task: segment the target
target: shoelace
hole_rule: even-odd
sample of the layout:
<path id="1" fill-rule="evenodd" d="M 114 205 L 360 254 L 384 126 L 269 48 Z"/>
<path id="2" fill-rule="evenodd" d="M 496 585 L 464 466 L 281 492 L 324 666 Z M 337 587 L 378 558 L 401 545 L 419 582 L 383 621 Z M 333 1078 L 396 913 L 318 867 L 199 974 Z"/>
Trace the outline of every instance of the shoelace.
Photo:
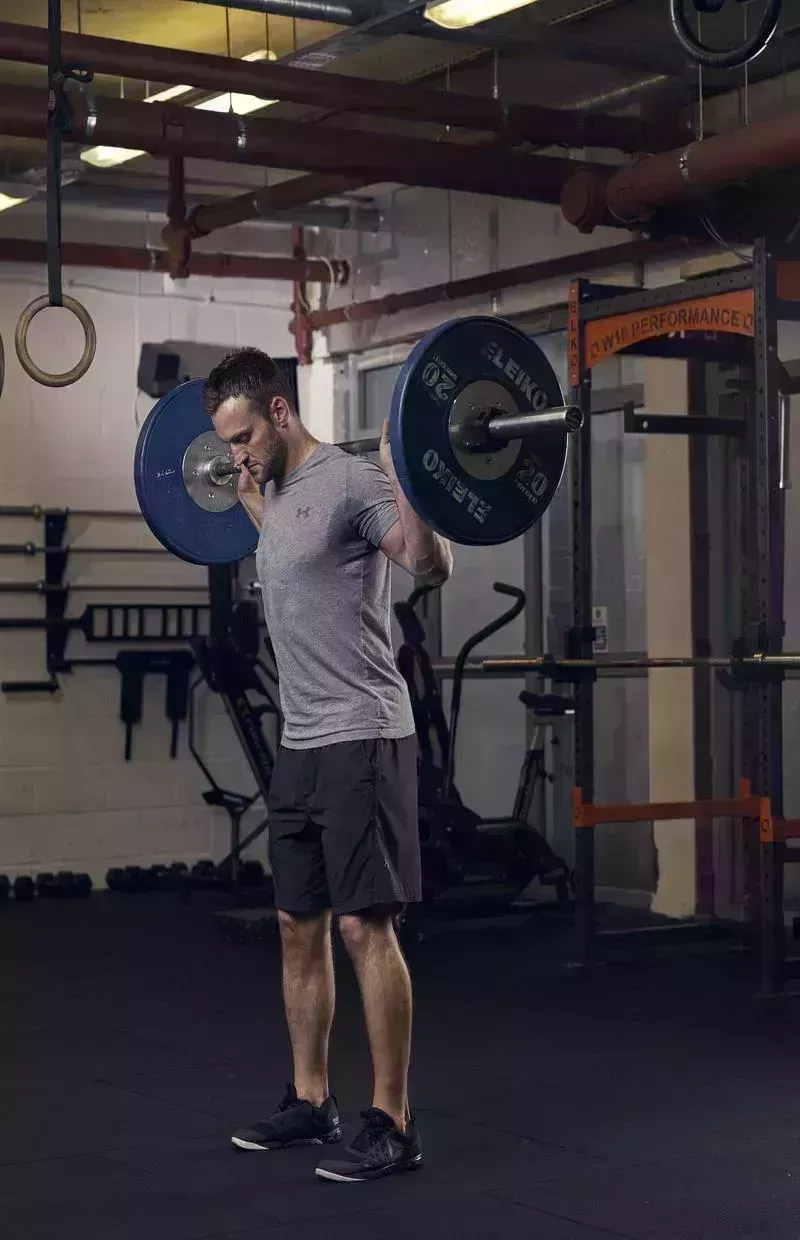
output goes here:
<path id="1" fill-rule="evenodd" d="M 352 1143 L 352 1148 L 361 1153 L 366 1153 L 386 1135 L 394 1126 L 387 1116 L 373 1108 L 361 1112 L 361 1116 L 364 1121 L 364 1126 Z"/>
<path id="2" fill-rule="evenodd" d="M 300 1105 L 300 1102 L 293 1088 L 287 1088 L 287 1092 L 284 1098 L 279 1105 L 279 1112 L 283 1113 Z"/>

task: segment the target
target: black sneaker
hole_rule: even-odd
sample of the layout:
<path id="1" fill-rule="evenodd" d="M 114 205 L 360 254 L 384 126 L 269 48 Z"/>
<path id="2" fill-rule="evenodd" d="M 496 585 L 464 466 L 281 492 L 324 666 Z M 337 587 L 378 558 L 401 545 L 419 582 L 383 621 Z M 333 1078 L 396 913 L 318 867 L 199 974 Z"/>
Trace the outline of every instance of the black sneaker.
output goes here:
<path id="1" fill-rule="evenodd" d="M 323 1179 L 339 1182 L 360 1182 L 419 1168 L 422 1164 L 421 1141 L 415 1120 L 412 1116 L 409 1132 L 405 1134 L 398 1130 L 390 1116 L 375 1107 L 363 1112 L 364 1126 L 351 1145 L 344 1150 L 340 1159 L 323 1161 L 316 1167 L 316 1175 Z"/>
<path id="2" fill-rule="evenodd" d="M 232 1143 L 239 1148 L 249 1150 L 274 1150 L 301 1145 L 317 1145 L 337 1143 L 341 1138 L 341 1128 L 336 1099 L 330 1096 L 319 1108 L 298 1098 L 294 1085 L 288 1084 L 286 1094 L 277 1111 L 272 1116 L 248 1129 L 240 1129 L 232 1136 Z"/>

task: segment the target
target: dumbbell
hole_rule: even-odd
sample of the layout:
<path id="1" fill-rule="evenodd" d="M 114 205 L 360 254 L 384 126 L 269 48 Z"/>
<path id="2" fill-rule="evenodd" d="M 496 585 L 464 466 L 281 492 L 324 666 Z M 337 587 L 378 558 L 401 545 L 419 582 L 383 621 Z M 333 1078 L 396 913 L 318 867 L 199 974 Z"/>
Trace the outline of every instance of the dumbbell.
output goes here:
<path id="1" fill-rule="evenodd" d="M 213 882 L 218 879 L 217 869 L 213 862 L 209 860 L 200 860 L 192 868 L 190 873 L 193 880 L 203 883 Z"/>
<path id="2" fill-rule="evenodd" d="M 92 884 L 90 876 L 85 873 L 75 873 L 71 871 L 61 871 L 56 875 L 54 897 L 63 899 L 82 898 L 91 894 Z"/>
<path id="3" fill-rule="evenodd" d="M 162 864 L 155 864 L 151 866 L 147 872 L 149 889 L 152 890 L 159 890 L 164 888 L 167 884 L 167 867 Z"/>
<path id="4" fill-rule="evenodd" d="M 238 880 L 241 886 L 256 887 L 263 885 L 265 878 L 265 874 L 262 864 L 257 860 L 247 860 L 242 862 L 239 869 Z"/>
<path id="5" fill-rule="evenodd" d="M 106 877 L 106 884 L 110 890 L 128 893 L 136 893 L 148 890 L 149 886 L 149 873 L 140 866 L 128 866 L 123 868 L 115 867 L 108 871 Z"/>
<path id="6" fill-rule="evenodd" d="M 41 898 L 63 899 L 85 897 L 91 894 L 92 884 L 90 876 L 85 873 L 76 874 L 71 871 L 59 871 L 57 875 L 47 872 L 38 875 L 35 882 L 36 891 Z"/>
<path id="7" fill-rule="evenodd" d="M 174 862 L 167 868 L 166 885 L 171 889 L 176 889 L 180 887 L 188 874 L 188 866 L 183 862 Z"/>
<path id="8" fill-rule="evenodd" d="M 148 871 L 137 865 L 135 866 L 127 866 L 124 871 L 125 877 L 123 890 L 133 893 L 139 893 L 149 890 L 149 875 Z"/>
<path id="9" fill-rule="evenodd" d="M 30 876 L 24 876 L 20 875 L 14 881 L 13 888 L 15 900 L 19 902 L 30 902 L 34 900 L 36 891 L 34 881 Z"/>

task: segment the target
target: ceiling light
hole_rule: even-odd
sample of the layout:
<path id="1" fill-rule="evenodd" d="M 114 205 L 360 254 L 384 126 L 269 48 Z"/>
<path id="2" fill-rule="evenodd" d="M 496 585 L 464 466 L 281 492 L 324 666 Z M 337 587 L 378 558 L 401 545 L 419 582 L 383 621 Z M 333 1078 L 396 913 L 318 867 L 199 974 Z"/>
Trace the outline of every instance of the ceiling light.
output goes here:
<path id="1" fill-rule="evenodd" d="M 147 97 L 143 100 L 148 103 L 157 102 L 165 102 L 192 91 L 194 88 L 189 85 L 174 85 Z"/>
<path id="2" fill-rule="evenodd" d="M 264 107 L 274 104 L 277 100 L 267 100 L 251 95 L 233 92 L 213 97 L 195 105 L 196 109 L 222 113 L 231 112 L 241 116 L 246 115 Z"/>
<path id="3" fill-rule="evenodd" d="M 141 150 L 136 150 L 111 146 L 98 145 L 87 149 L 80 154 L 80 159 L 84 162 L 99 168 L 110 168 L 129 161 L 147 153 Z"/>
<path id="4" fill-rule="evenodd" d="M 442 27 L 449 29 L 461 29 L 475 25 L 535 2 L 535 0 L 440 0 L 426 5 L 424 13 L 426 19 Z"/>
<path id="5" fill-rule="evenodd" d="M 0 190 L 0 212 L 13 207 L 17 206 L 30 200 L 35 194 L 29 193 L 19 196 L 16 185 L 8 187 L 13 189 L 13 193 L 7 193 Z M 20 185 L 19 189 L 23 188 Z"/>
<path id="6" fill-rule="evenodd" d="M 260 49 L 247 54 L 241 58 L 245 62 L 255 62 L 262 61 L 266 59 L 273 61 L 277 60 L 277 54 L 271 49 Z"/>
<path id="7" fill-rule="evenodd" d="M 194 106 L 198 109 L 224 113 L 232 111 L 238 115 L 245 115 L 272 104 L 276 100 L 265 100 L 255 96 L 233 92 L 215 96 Z M 94 146 L 80 153 L 81 160 L 98 168 L 110 168 L 144 155 L 146 151 L 108 146 Z M 145 98 L 145 103 L 165 102 L 191 92 L 194 88 L 189 85 L 174 85 Z M 254 62 L 277 59 L 275 52 L 270 49 L 259 49 L 240 58 L 245 61 Z"/>

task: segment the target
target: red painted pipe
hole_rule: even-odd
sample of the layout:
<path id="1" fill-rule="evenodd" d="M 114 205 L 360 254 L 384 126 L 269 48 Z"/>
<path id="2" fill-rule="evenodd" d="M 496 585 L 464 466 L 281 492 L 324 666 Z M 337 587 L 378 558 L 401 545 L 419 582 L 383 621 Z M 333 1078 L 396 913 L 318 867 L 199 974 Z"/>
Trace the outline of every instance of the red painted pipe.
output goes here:
<path id="1" fill-rule="evenodd" d="M 572 278 L 579 274 L 643 261 L 654 256 L 665 256 L 686 251 L 696 252 L 713 248 L 715 244 L 706 238 L 673 238 L 665 241 L 639 240 L 577 254 L 572 254 L 446 283 L 426 287 L 367 301 L 352 303 L 342 307 L 312 313 L 309 317 L 312 328 L 319 329 L 341 324 L 373 319 L 428 305 L 459 300 L 560 277 Z"/>
<path id="2" fill-rule="evenodd" d="M 191 238 L 204 237 L 221 228 L 233 226 L 247 220 L 258 219 L 263 215 L 286 210 L 328 196 L 343 194 L 363 187 L 368 182 L 361 178 L 334 177 L 309 174 L 216 202 L 201 204 L 191 210 L 188 217 L 176 230 L 170 222 L 161 234 L 169 248 L 174 232 L 187 234 Z"/>
<path id="3" fill-rule="evenodd" d="M 612 174 L 607 170 L 583 169 L 565 184 L 560 205 L 565 218 L 585 233 L 605 223 L 626 224 L 648 220 L 658 208 L 685 203 L 712 191 L 750 181 L 764 174 L 794 167 L 800 162 L 800 115 L 795 112 L 786 112 L 772 118 L 702 140 L 664 154 L 644 156 Z"/>
<path id="4" fill-rule="evenodd" d="M 96 124 L 86 126 L 89 119 L 85 97 L 72 94 L 75 116 L 70 138 L 76 142 L 140 149 L 161 157 L 180 155 L 273 167 L 278 166 L 376 182 L 386 181 L 554 203 L 560 202 L 562 187 L 572 172 L 572 163 L 562 158 L 520 154 L 489 147 L 395 137 L 364 131 L 347 130 L 280 120 L 239 118 L 230 114 L 216 114 L 170 104 L 148 104 L 107 97 L 97 101 Z M 0 134 L 42 139 L 45 135 L 48 92 L 27 87 L 0 85 Z"/>
<path id="5" fill-rule="evenodd" d="M 420 88 L 416 86 L 300 69 L 267 62 L 247 62 L 224 57 L 62 32 L 63 60 L 90 64 L 95 73 L 172 84 L 186 84 L 212 91 L 235 91 L 317 107 L 436 123 L 495 133 L 507 142 L 558 143 L 577 147 L 596 146 L 615 148 L 631 152 L 646 149 L 662 150 L 680 141 L 682 129 L 671 122 L 653 128 L 638 118 L 580 113 L 525 104 L 506 103 L 489 98 Z M 47 65 L 47 29 L 0 22 L 0 59 Z"/>
<path id="6" fill-rule="evenodd" d="M 337 264 L 330 265 L 319 260 L 220 254 L 195 254 L 192 259 L 192 272 L 197 275 L 249 279 L 302 281 L 325 283 L 331 279 L 331 265 L 336 276 Z M 64 242 L 62 246 L 62 261 L 64 265 L 169 273 L 169 256 L 168 251 Z M 3 237 L 0 241 L 0 262 L 21 262 L 46 263 L 45 242 Z"/>
<path id="7" fill-rule="evenodd" d="M 294 336 L 297 356 L 299 364 L 306 365 L 311 363 L 313 350 L 313 331 L 310 324 L 310 318 L 307 300 L 305 281 L 297 278 L 293 285 L 292 318 L 290 329 Z M 295 261 L 304 262 L 306 258 L 303 227 L 296 223 L 292 228 L 292 251 Z"/>
<path id="8" fill-rule="evenodd" d="M 168 196 L 167 213 L 169 222 L 170 240 L 167 244 L 169 255 L 169 271 L 173 279 L 188 278 L 191 256 L 191 241 L 187 233 L 181 227 L 186 217 L 185 188 L 185 162 L 183 156 L 171 156 L 169 162 Z"/>

